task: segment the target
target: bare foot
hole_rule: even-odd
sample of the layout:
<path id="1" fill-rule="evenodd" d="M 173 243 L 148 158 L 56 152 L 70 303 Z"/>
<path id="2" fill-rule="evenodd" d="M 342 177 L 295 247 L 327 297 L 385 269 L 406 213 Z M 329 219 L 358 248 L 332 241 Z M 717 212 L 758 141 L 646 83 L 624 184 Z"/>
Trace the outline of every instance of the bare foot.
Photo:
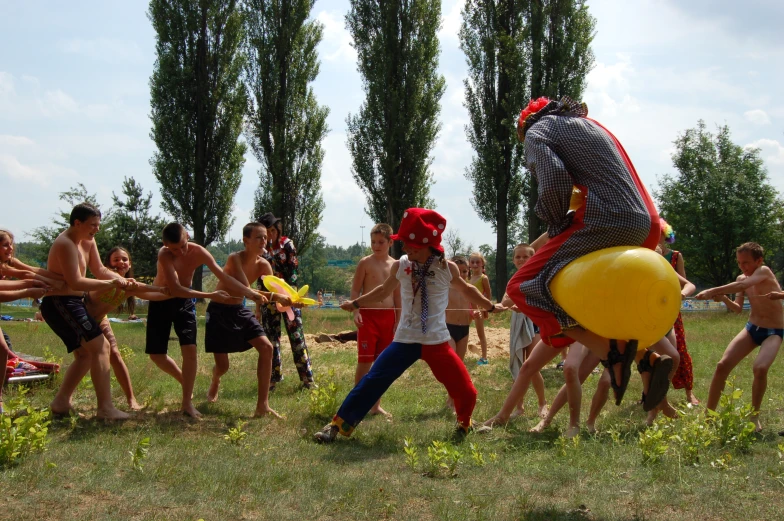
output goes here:
<path id="1" fill-rule="evenodd" d="M 524 415 L 525 411 L 524 407 L 520 406 L 518 406 L 518 407 L 514 409 L 509 418 L 509 420 L 511 420 L 521 416 Z"/>
<path id="2" fill-rule="evenodd" d="M 545 418 L 541 420 L 538 424 L 529 430 L 529 432 L 534 433 L 542 433 L 550 425 L 550 421 Z"/>
<path id="3" fill-rule="evenodd" d="M 659 410 L 660 409 L 656 408 L 648 412 L 646 420 L 646 424 L 649 428 L 650 427 L 652 426 L 658 414 Z"/>
<path id="4" fill-rule="evenodd" d="M 694 394 L 692 390 L 688 389 L 686 391 L 686 395 L 687 401 L 691 406 L 699 405 L 700 402 Z"/>
<path id="5" fill-rule="evenodd" d="M 388 412 L 379 406 L 372 408 L 369 412 L 369 414 L 374 415 L 381 415 L 388 419 L 391 419 L 392 417 L 391 413 Z M 452 403 L 452 407 L 454 408 L 454 406 Z"/>
<path id="6" fill-rule="evenodd" d="M 283 417 L 278 413 L 274 410 L 268 406 L 260 408 L 257 408 L 252 416 L 255 418 L 267 416 L 270 416 L 277 419 L 282 419 Z"/>
<path id="7" fill-rule="evenodd" d="M 125 420 L 131 417 L 129 414 L 119 410 L 112 406 L 109 408 L 96 410 L 96 417 L 100 419 L 116 421 L 117 420 Z"/>
<path id="8" fill-rule="evenodd" d="M 563 433 L 563 437 L 567 439 L 571 439 L 579 435 L 580 431 L 580 427 L 578 426 L 571 426 Z"/>
<path id="9" fill-rule="evenodd" d="M 673 419 L 679 417 L 679 412 L 668 403 L 665 398 L 663 405 L 662 403 L 661 409 L 662 413 L 667 417 Z"/>
<path id="10" fill-rule="evenodd" d="M 213 403 L 217 402 L 220 381 L 213 378 L 207 393 L 207 398 L 208 402 Z"/>
<path id="11" fill-rule="evenodd" d="M 540 405 L 539 410 L 539 414 L 540 418 L 546 418 L 549 412 L 549 408 L 547 403 Z"/>
<path id="12" fill-rule="evenodd" d="M 192 404 L 186 404 L 188 405 L 183 404 L 181 411 L 184 415 L 189 416 L 194 419 L 200 419 L 202 415 Z"/>
<path id="13" fill-rule="evenodd" d="M 131 398 L 128 402 L 128 407 L 133 411 L 140 411 L 144 409 L 144 407 L 138 403 L 135 398 Z"/>
<path id="14" fill-rule="evenodd" d="M 751 419 L 752 422 L 755 426 L 755 432 L 759 433 L 760 432 L 762 431 L 762 426 L 760 422 L 759 418 L 758 416 Z"/>
<path id="15" fill-rule="evenodd" d="M 509 417 L 505 418 L 499 415 L 497 415 L 482 423 L 483 426 L 491 427 L 498 426 L 502 426 L 509 422 Z"/>
<path id="16" fill-rule="evenodd" d="M 595 424 L 586 422 L 586 429 L 588 433 L 592 435 L 597 433 L 596 432 Z"/>
<path id="17" fill-rule="evenodd" d="M 69 403 L 64 407 L 60 407 L 53 402 L 50 405 L 50 411 L 53 418 L 67 418 L 73 415 L 82 418 L 86 417 L 82 414 L 77 412 L 75 408 Z"/>

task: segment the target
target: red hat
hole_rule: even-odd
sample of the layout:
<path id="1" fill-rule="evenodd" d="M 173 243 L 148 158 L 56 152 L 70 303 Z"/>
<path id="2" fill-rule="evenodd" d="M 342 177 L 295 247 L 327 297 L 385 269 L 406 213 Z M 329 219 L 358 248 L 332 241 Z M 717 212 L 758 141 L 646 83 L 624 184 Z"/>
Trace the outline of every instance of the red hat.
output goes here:
<path id="1" fill-rule="evenodd" d="M 445 229 L 446 221 L 444 217 L 432 210 L 420 208 L 409 208 L 404 214 L 397 234 L 391 235 L 391 239 L 403 241 L 404 243 L 419 247 L 431 247 L 442 253 L 445 251 L 441 245 L 442 235 Z"/>
<path id="2" fill-rule="evenodd" d="M 546 97 L 541 97 L 535 100 L 531 100 L 526 108 L 522 110 L 518 120 L 518 129 L 522 129 L 524 125 L 527 118 L 532 115 L 538 112 L 550 103 L 551 100 Z"/>

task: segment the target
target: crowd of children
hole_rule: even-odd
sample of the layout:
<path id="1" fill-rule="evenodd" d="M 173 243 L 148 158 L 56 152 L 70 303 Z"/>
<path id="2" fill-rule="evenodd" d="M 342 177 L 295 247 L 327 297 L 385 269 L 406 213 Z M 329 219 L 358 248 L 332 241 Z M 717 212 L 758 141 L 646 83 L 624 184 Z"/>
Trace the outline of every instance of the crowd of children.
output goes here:
<path id="1" fill-rule="evenodd" d="M 381 405 L 382 394 L 417 360 L 423 359 L 448 392 L 447 404 L 455 412 L 460 436 L 472 430 L 487 431 L 524 413 L 524 400 L 529 384 L 534 386 L 541 420 L 531 431 L 542 432 L 564 405 L 570 406 L 566 438 L 579 435 L 583 383 L 600 365 L 604 366 L 585 426 L 592 433 L 611 389 L 620 405 L 635 361 L 644 387 L 641 402 L 651 424 L 659 412 L 670 417 L 678 415 L 665 396 L 670 386 L 685 390 L 688 405 L 697 405 L 692 367 L 680 314 L 669 333 L 647 349 L 638 349 L 634 339 L 606 339 L 582 327 L 558 305 L 548 287 L 553 278 L 569 262 L 599 249 L 622 245 L 655 249 L 668 260 L 680 281 L 683 299 L 696 290 L 686 278 L 684 256 L 670 248 L 675 238 L 671 227 L 660 217 L 618 140 L 606 129 L 588 117 L 585 106 L 566 99 L 533 101 L 521 114 L 517 134 L 525 142 L 527 166 L 538 180 L 539 196 L 535 210 L 547 225 L 547 232 L 529 244 L 518 244 L 513 251 L 515 271 L 499 304 L 493 304 L 483 256 L 477 252 L 447 260 L 441 244 L 447 221 L 436 211 L 412 207 L 404 213 L 397 233 L 387 224 L 375 224 L 370 233 L 370 254 L 358 262 L 349 298 L 340 307 L 352 313 L 357 330 L 358 357 L 353 387 L 331 422 L 314 435 L 318 442 L 332 442 L 339 433 L 348 437 L 368 413 L 392 417 Z M 202 416 L 193 403 L 197 366 L 195 298 L 207 299 L 205 349 L 215 357 L 207 400 L 217 401 L 222 377 L 229 369 L 229 354 L 255 349 L 258 353 L 256 416 L 281 417 L 269 404 L 269 393 L 281 379 L 280 331 L 285 327 L 303 389 L 315 386 L 299 306 L 284 294 L 262 291 L 262 277 L 273 274 L 296 287 L 298 262 L 294 244 L 283 235 L 280 220 L 270 213 L 243 228 L 244 250 L 231 254 L 222 269 L 206 249 L 189 241 L 187 229 L 175 222 L 163 228 L 155 278 L 151 286 L 135 281 L 129 251 L 114 247 L 102 261 L 94 239 L 100 228 L 101 212 L 84 202 L 72 208 L 68 228 L 53 241 L 45 268 L 28 267 L 13 256 L 13 234 L 0 230 L 0 302 L 24 298 L 41 298 L 40 315 L 73 356 L 50 407 L 54 415 L 75 414 L 70 397 L 89 371 L 97 401 L 96 417 L 119 421 L 130 416 L 113 405 L 109 378 L 112 370 L 131 410 L 140 408 L 107 315 L 121 306 L 133 306 L 136 296 L 149 301 L 145 351 L 153 362 L 182 386 L 181 412 L 194 418 Z M 732 283 L 700 292 L 695 298 L 723 302 L 730 311 L 741 314 L 746 297 L 752 305 L 748 324 L 730 343 L 715 370 L 705 405 L 715 410 L 728 375 L 740 361 L 759 347 L 753 366 L 752 403 L 756 428 L 761 429 L 759 414 L 768 374 L 784 337 L 783 293 L 773 272 L 764 263 L 763 249 L 754 242 L 737 247 L 737 261 L 742 274 Z M 474 322 L 482 350 L 477 366 L 489 364 L 484 322 L 490 313 L 510 311 L 509 368 L 514 382 L 500 411 L 478 427 L 471 420 L 478 395 L 465 364 L 470 323 Z M 562 353 L 564 384 L 548 407 L 541 369 Z M 194 272 L 205 265 L 219 280 L 215 292 L 191 290 Z M 167 353 L 172 326 L 180 343 L 182 368 Z M 13 356 L 8 340 L 0 335 L 0 363 Z M 406 254 L 396 261 L 389 253 L 394 240 L 402 241 Z M 242 304 L 245 299 L 256 302 L 255 315 Z"/>

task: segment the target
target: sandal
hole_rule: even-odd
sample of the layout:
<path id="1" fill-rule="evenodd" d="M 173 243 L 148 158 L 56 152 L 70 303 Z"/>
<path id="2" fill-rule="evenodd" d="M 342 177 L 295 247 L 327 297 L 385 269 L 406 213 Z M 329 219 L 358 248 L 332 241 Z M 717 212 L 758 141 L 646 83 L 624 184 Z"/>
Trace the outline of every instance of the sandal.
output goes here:
<path id="1" fill-rule="evenodd" d="M 643 394 L 643 408 L 645 412 L 650 411 L 657 407 L 666 396 L 670 385 L 669 375 L 672 369 L 673 362 L 672 358 L 667 355 L 659 355 L 651 364 L 650 359 L 654 352 L 648 348 L 637 366 L 639 373 L 650 372 L 651 376 L 648 392 Z"/>
<path id="2" fill-rule="evenodd" d="M 631 374 L 631 366 L 636 356 L 638 340 L 628 340 L 624 353 L 619 353 L 616 339 L 610 339 L 610 347 L 607 360 L 600 361 L 604 367 L 610 369 L 611 384 L 616 400 L 616 405 L 620 405 L 623 397 L 628 386 Z M 615 371 L 610 368 L 618 363 L 622 363 L 621 376 L 621 382 L 616 382 Z"/>

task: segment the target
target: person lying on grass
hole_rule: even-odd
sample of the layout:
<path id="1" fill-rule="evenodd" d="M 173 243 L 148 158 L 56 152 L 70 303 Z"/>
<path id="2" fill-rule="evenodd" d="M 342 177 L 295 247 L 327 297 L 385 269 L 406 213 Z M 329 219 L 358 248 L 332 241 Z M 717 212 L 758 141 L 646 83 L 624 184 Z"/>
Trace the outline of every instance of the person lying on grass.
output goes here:
<path id="1" fill-rule="evenodd" d="M 736 281 L 726 285 L 705 290 L 696 295 L 695 299 L 723 302 L 730 311 L 739 314 L 743 311 L 744 298 L 748 297 L 751 305 L 749 320 L 744 328 L 731 341 L 717 365 L 711 382 L 706 408 L 714 411 L 718 404 L 728 376 L 739 362 L 759 347 L 759 352 L 753 363 L 752 404 L 755 414 L 752 420 L 758 433 L 762 428 L 759 418 L 760 407 L 767 385 L 767 374 L 777 355 L 784 336 L 784 319 L 781 301 L 784 295 L 773 271 L 764 264 L 764 250 L 758 243 L 748 242 L 736 248 L 736 259 L 741 272 Z M 734 302 L 725 295 L 735 293 Z"/>
<path id="2" fill-rule="evenodd" d="M 314 435 L 316 442 L 327 443 L 334 441 L 338 433 L 348 437 L 393 382 L 420 358 L 427 363 L 437 380 L 443 384 L 454 403 L 458 422 L 457 435 L 462 436 L 471 429 L 471 417 L 476 401 L 477 392 L 463 363 L 449 344 L 450 334 L 446 326 L 445 314 L 450 288 L 459 291 L 472 303 L 488 313 L 500 308 L 482 295 L 477 288 L 461 278 L 458 268 L 453 262 L 445 260 L 441 240 L 447 221 L 435 211 L 411 207 L 404 214 L 398 233 L 390 238 L 403 241 L 406 254 L 392 265 L 390 275 L 382 285 L 354 300 L 347 300 L 340 307 L 347 311 L 361 309 L 364 304 L 384 299 L 400 287 L 402 306 L 400 321 L 391 345 L 382 352 L 369 371 L 349 393 L 332 421 Z"/>

